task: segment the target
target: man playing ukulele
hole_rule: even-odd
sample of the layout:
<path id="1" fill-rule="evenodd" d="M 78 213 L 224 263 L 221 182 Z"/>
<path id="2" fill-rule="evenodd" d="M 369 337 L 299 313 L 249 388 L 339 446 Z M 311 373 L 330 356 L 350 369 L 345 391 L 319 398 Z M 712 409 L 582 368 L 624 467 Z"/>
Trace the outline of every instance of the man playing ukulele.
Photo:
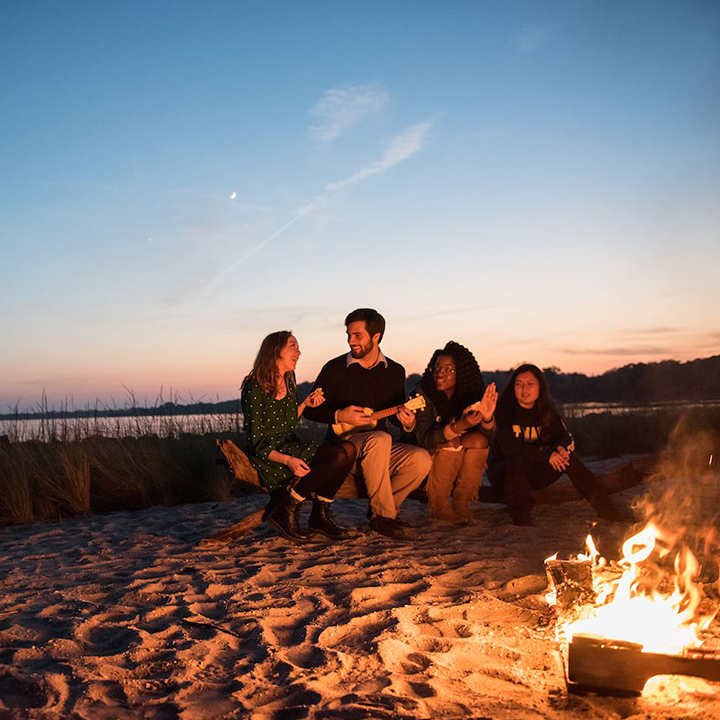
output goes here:
<path id="1" fill-rule="evenodd" d="M 314 388 L 322 388 L 326 402 L 315 408 L 306 408 L 305 417 L 316 422 L 349 424 L 358 430 L 343 436 L 357 446 L 357 458 L 352 474 L 363 479 L 370 499 L 370 528 L 382 534 L 399 540 L 407 535 L 397 520 L 398 508 L 410 492 L 420 485 L 429 472 L 432 462 L 428 452 L 421 448 L 401 443 L 395 443 L 385 428 L 386 418 L 378 419 L 377 424 L 368 416 L 367 409 L 378 410 L 399 406 L 391 420 L 410 433 L 415 427 L 415 415 L 403 405 L 405 398 L 405 370 L 401 365 L 384 356 L 379 346 L 385 330 L 385 320 L 376 310 L 363 308 L 352 311 L 345 320 L 346 330 L 350 352 L 326 362 L 316 380 Z M 333 435 L 330 427 L 327 434 Z"/>

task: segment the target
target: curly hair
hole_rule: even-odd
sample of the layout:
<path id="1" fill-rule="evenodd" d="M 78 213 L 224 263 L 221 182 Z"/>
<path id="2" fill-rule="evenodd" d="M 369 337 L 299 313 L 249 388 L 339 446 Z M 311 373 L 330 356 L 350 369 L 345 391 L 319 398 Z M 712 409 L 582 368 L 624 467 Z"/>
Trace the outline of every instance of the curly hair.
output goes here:
<path id="1" fill-rule="evenodd" d="M 279 372 L 277 366 L 277 362 L 283 349 L 292 335 L 291 331 L 284 330 L 272 333 L 265 337 L 256 356 L 252 369 L 244 379 L 241 388 L 241 392 L 250 380 L 254 379 L 268 395 L 275 395 L 279 379 Z"/>
<path id="2" fill-rule="evenodd" d="M 534 375 L 539 385 L 539 397 L 535 404 L 539 419 L 541 430 L 541 438 L 546 440 L 554 418 L 560 414 L 551 398 L 547 381 L 542 370 L 534 364 L 524 363 L 514 369 L 508 381 L 499 396 L 496 411 L 496 417 L 499 425 L 511 425 L 515 415 L 520 406 L 515 395 L 515 381 L 520 374 L 528 372 Z"/>
<path id="3" fill-rule="evenodd" d="M 459 419 L 466 407 L 481 399 L 485 390 L 485 385 L 480 368 L 473 354 L 464 346 L 454 341 L 450 341 L 441 349 L 435 350 L 424 372 L 420 383 L 420 387 L 425 395 L 432 401 L 443 422 Z M 444 355 L 452 357 L 456 367 L 456 384 L 452 397 L 448 398 L 445 393 L 438 390 L 436 386 L 433 374 L 433 370 L 438 357 Z"/>

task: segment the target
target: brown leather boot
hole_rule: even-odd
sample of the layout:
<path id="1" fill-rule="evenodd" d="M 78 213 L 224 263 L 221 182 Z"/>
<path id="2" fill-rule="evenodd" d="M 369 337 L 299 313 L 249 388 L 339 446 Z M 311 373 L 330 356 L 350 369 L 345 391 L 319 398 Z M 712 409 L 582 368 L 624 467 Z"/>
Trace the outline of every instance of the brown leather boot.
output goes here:
<path id="1" fill-rule="evenodd" d="M 441 448 L 435 452 L 431 469 L 428 476 L 427 489 L 430 516 L 437 519 L 453 523 L 457 523 L 457 518 L 450 504 L 450 497 L 455 479 L 459 472 L 463 457 L 463 452 L 446 450 Z"/>
<path id="2" fill-rule="evenodd" d="M 463 460 L 459 472 L 453 495 L 453 503 L 452 507 L 455 515 L 462 521 L 467 522 L 471 517 L 469 502 L 478 498 L 478 491 L 486 465 L 489 452 L 487 448 L 483 449 L 477 448 L 466 448 L 463 454 Z"/>

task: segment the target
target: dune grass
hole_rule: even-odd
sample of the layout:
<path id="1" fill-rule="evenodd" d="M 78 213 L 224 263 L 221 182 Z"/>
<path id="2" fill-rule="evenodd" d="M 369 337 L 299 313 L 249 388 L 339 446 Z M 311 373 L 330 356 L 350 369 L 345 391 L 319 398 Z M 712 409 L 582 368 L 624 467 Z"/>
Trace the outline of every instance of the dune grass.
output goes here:
<path id="1" fill-rule="evenodd" d="M 32 440 L 14 443 L 0 442 L 0 525 L 61 518 L 66 516 L 189 502 L 222 501 L 231 497 L 233 483 L 227 469 L 216 462 L 219 457 L 214 435 L 181 434 L 175 437 L 146 436 L 139 438 L 111 438 L 95 436 L 81 440 L 42 442 Z"/>
<path id="2" fill-rule="evenodd" d="M 565 421 L 574 438 L 577 450 L 581 455 L 608 458 L 637 453 L 660 453 L 672 437 L 676 443 L 682 438 L 688 442 L 692 441 L 693 436 L 703 433 L 720 433 L 720 408 L 716 407 L 684 409 L 680 408 L 625 414 L 600 413 L 576 417 L 568 416 Z"/>
<path id="3" fill-rule="evenodd" d="M 228 500 L 237 488 L 226 467 L 217 461 L 222 458 L 215 441 L 222 437 L 230 438 L 242 446 L 245 438 L 238 430 L 242 419 L 237 415 L 199 416 L 192 426 L 201 432 L 187 432 L 187 416 L 151 415 L 122 418 L 82 418 L 80 423 L 61 418 L 49 418 L 13 435 L 0 433 L 0 526 L 98 512 L 138 509 L 156 505 Z M 619 415 L 606 413 L 566 418 L 580 455 L 606 458 L 635 453 L 660 453 L 671 440 L 710 432 L 720 441 L 720 408 L 677 410 Z M 301 421 L 300 432 L 308 439 L 321 441 L 325 431 L 323 426 Z"/>

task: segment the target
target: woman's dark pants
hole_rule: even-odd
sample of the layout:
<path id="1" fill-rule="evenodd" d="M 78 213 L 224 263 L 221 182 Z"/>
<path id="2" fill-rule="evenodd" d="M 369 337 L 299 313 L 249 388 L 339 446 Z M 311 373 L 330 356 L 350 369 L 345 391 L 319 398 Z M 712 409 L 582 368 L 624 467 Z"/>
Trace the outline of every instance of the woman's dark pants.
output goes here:
<path id="1" fill-rule="evenodd" d="M 516 455 L 505 459 L 488 470 L 488 477 L 492 485 L 504 491 L 505 500 L 509 506 L 514 517 L 528 517 L 533 505 L 531 491 L 546 488 L 555 482 L 564 474 L 568 475 L 574 487 L 594 507 L 605 498 L 607 494 L 592 472 L 575 456 L 571 455 L 568 467 L 562 471 L 554 470 L 547 460 L 537 461 L 520 455 Z"/>
<path id="2" fill-rule="evenodd" d="M 317 495 L 331 501 L 347 477 L 354 464 L 356 456 L 355 446 L 349 441 L 327 441 L 319 446 L 312 460 L 308 463 L 311 469 L 309 473 L 298 480 L 293 489 L 296 493 L 304 498 L 311 494 Z"/>

